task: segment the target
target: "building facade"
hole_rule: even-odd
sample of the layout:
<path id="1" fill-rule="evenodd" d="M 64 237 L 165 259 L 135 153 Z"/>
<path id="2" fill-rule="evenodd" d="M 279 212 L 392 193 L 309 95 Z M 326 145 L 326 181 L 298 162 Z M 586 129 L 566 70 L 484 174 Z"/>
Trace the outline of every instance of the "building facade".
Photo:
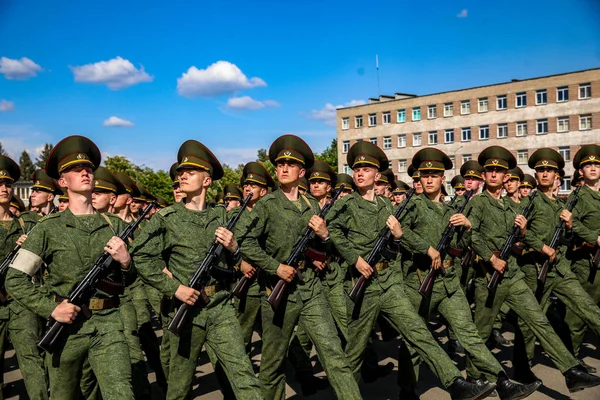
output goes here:
<path id="1" fill-rule="evenodd" d="M 570 178 L 573 173 L 572 158 L 583 144 L 600 143 L 600 68 L 529 79 L 421 96 L 400 93 L 370 99 L 368 104 L 337 109 L 337 128 L 339 172 L 349 172 L 346 162 L 346 154 L 351 146 L 358 141 L 368 140 L 382 148 L 390 159 L 390 165 L 397 178 L 407 182 L 412 181 L 406 172 L 415 153 L 424 147 L 433 146 L 445 152 L 453 160 L 454 168 L 446 173 L 447 185 L 459 171 L 462 164 L 471 159 L 476 160 L 481 151 L 491 145 L 503 146 L 513 153 L 521 169 L 526 173 L 533 173 L 526 164 L 529 157 L 537 148 L 550 147 L 560 152 L 565 159 L 566 179 L 561 191 L 570 192 Z"/>

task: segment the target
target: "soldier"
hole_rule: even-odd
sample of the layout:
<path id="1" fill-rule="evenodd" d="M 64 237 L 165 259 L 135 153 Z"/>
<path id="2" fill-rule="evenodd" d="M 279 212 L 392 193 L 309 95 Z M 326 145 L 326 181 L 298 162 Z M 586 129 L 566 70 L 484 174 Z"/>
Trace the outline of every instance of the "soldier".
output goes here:
<path id="1" fill-rule="evenodd" d="M 47 175 L 46 171 L 42 169 L 38 169 L 33 173 L 31 178 L 33 182 L 30 199 L 30 206 L 37 211 L 40 216 L 44 216 L 52 212 L 55 208 L 54 204 L 55 194 L 62 192 L 54 180 Z"/>
<path id="2" fill-rule="evenodd" d="M 80 370 L 84 360 L 88 358 L 105 399 L 132 399 L 132 390 L 130 385 L 131 367 L 119 307 L 119 294 L 123 292 L 121 282 L 130 283 L 134 270 L 126 243 L 113 233 L 122 231 L 125 225 L 120 219 L 108 214 L 102 215 L 95 212 L 90 201 L 93 188 L 93 172 L 100 163 L 101 155 L 95 144 L 83 136 L 71 136 L 64 139 L 53 148 L 46 165 L 46 172 L 51 178 L 58 179 L 61 186 L 66 188 L 69 198 L 69 208 L 63 212 L 50 215 L 40 221 L 23 244 L 9 270 L 6 282 L 8 292 L 20 303 L 43 318 L 51 318 L 66 325 L 65 335 L 59 349 L 48 357 L 47 365 L 52 398 L 76 399 L 78 395 Z M 114 266 L 104 282 L 97 285 L 97 290 L 89 304 L 84 307 L 83 316 L 77 316 L 83 309 L 70 303 L 65 299 L 89 270 L 92 262 L 106 250 L 114 260 Z M 43 291 L 30 283 L 31 278 L 38 270 L 44 261 L 47 265 L 47 272 Z"/>
<path id="3" fill-rule="evenodd" d="M 483 179 L 482 177 L 484 170 L 482 166 L 478 162 L 473 160 L 469 160 L 462 165 L 460 169 L 460 174 L 464 180 L 465 191 L 472 191 L 472 196 L 478 193 L 483 183 Z"/>
<path id="4" fill-rule="evenodd" d="M 173 182 L 172 186 L 173 190 L 174 202 L 178 202 L 182 201 L 185 196 L 183 192 L 181 191 L 180 186 L 179 174 L 177 172 L 178 162 L 174 162 L 170 168 L 170 177 Z"/>
<path id="5" fill-rule="evenodd" d="M 11 199 L 9 208 L 11 213 L 15 216 L 17 217 L 21 214 L 20 213 L 25 211 L 25 206 L 23 202 L 20 198 L 20 197 L 13 193 L 12 199 Z"/>
<path id="6" fill-rule="evenodd" d="M 220 261 L 230 265 L 239 260 L 239 246 L 232 233 L 222 226 L 227 220 L 226 209 L 222 205 L 207 206 L 206 198 L 207 190 L 212 182 L 222 178 L 223 170 L 218 160 L 202 143 L 190 139 L 181 145 L 177 156 L 181 190 L 187 195 L 185 204 L 180 202 L 161 210 L 153 217 L 134 241 L 133 252 L 136 258 L 136 267 L 143 280 L 167 296 L 195 307 L 190 308 L 188 319 L 179 337 L 167 330 L 171 352 L 167 399 L 184 399 L 190 394 L 197 362 L 203 345 L 210 347 L 209 355 L 213 364 L 220 363 L 232 385 L 235 395 L 241 399 L 261 399 L 260 388 L 244 349 L 240 325 L 237 319 L 224 281 L 213 279 L 203 290 L 210 300 L 206 306 L 196 305 L 200 291 L 185 286 L 203 259 L 208 249 L 216 239 L 227 251 L 223 253 Z M 165 265 L 172 275 L 172 279 L 163 272 Z"/>
<path id="7" fill-rule="evenodd" d="M 571 186 L 575 188 L 582 184 L 584 180 L 582 175 L 579 172 L 579 170 L 575 170 L 572 177 L 571 182 Z"/>
<path id="8" fill-rule="evenodd" d="M 528 174 L 524 174 L 524 176 L 520 183 L 519 190 L 520 197 L 523 198 L 529 196 L 532 190 L 537 187 L 537 183 L 536 179 L 532 176 Z"/>
<path id="9" fill-rule="evenodd" d="M 575 236 L 573 247 L 568 250 L 566 255 L 571 263 L 571 268 L 580 283 L 596 304 L 600 303 L 600 274 L 597 273 L 598 265 L 594 265 L 593 259 L 600 246 L 600 145 L 583 145 L 573 159 L 573 165 L 576 173 L 581 175 L 584 184 L 579 193 L 579 199 L 572 211 L 573 219 L 573 225 L 572 230 Z M 587 329 L 584 322 L 568 308 L 565 320 L 570 329 L 572 346 L 575 356 L 579 359 L 579 352 Z M 574 177 L 573 181 L 577 181 Z"/>
<path id="10" fill-rule="evenodd" d="M 94 173 L 94 188 L 92 194 L 92 205 L 99 213 L 113 212 L 118 195 L 126 194 L 126 189 L 122 184 L 112 173 L 112 172 L 105 167 L 99 166 Z"/>
<path id="11" fill-rule="evenodd" d="M 156 208 L 157 206 L 158 210 L 168 207 L 170 204 L 166 199 L 159 195 L 155 195 L 154 197 L 155 197 L 157 203 L 156 204 Z"/>
<path id="12" fill-rule="evenodd" d="M 61 187 L 61 193 L 59 197 L 58 198 L 58 211 L 61 212 L 67 209 L 69 204 L 69 199 L 65 189 Z"/>
<path id="13" fill-rule="evenodd" d="M 464 179 L 462 176 L 458 175 L 451 180 L 451 185 L 454 189 L 455 195 L 459 196 L 463 196 L 466 191 L 466 188 L 464 183 Z"/>
<path id="14" fill-rule="evenodd" d="M 317 202 L 311 195 L 301 195 L 298 188 L 299 180 L 314 163 L 313 153 L 306 143 L 294 135 L 283 135 L 274 141 L 269 150 L 270 161 L 275 167 L 280 189 L 264 197 L 253 209 L 249 230 L 245 233 L 242 243 L 242 254 L 251 264 L 260 267 L 264 276 L 263 284 L 270 288 L 281 278 L 288 282 L 286 303 L 276 313 L 264 296 L 262 305 L 263 349 L 260 368 L 260 376 L 265 398 L 276 400 L 285 399 L 285 378 L 284 363 L 290 339 L 297 324 L 305 330 L 316 347 L 322 364 L 339 399 L 361 399 L 357 383 L 353 379 L 319 280 L 315 269 L 322 269 L 322 264 L 312 263 L 309 258 L 298 266 L 302 269 L 303 281 L 295 280 L 296 268 L 284 264 L 300 235 L 308 224 L 317 236 L 312 246 L 318 249 L 326 249 L 330 244 L 328 233 L 324 220 L 315 215 L 320 208 Z"/>
<path id="15" fill-rule="evenodd" d="M 406 197 L 406 193 L 410 190 L 410 187 L 404 182 L 398 179 L 395 183 L 396 188 L 392 191 L 393 199 L 392 203 L 394 206 L 398 206 L 403 202 Z"/>
<path id="16" fill-rule="evenodd" d="M 434 148 L 426 148 L 418 152 L 412 159 L 413 166 L 420 170 L 424 195 L 418 197 L 409 204 L 401 221 L 403 232 L 400 244 L 414 255 L 411 259 L 402 260 L 402 268 L 406 275 L 405 281 L 406 293 L 417 311 L 426 321 L 430 315 L 440 312 L 448 322 L 473 363 L 483 375 L 483 379 L 496 382 L 496 389 L 501 400 L 526 398 L 542 384 L 538 382 L 527 385 L 519 385 L 511 382 L 502 367 L 486 347 L 473 322 L 469 305 L 463 292 L 460 288 L 459 280 L 453 265 L 454 261 L 449 251 L 442 255 L 434 249 L 449 224 L 455 227 L 456 231 L 466 231 L 465 235 L 458 236 L 468 237 L 471 227 L 471 223 L 464 214 L 454 213 L 454 209 L 441 203 L 442 192 L 441 188 L 445 181 L 444 170 L 452 169 L 452 162 L 446 154 Z M 444 268 L 445 274 L 437 274 L 430 298 L 423 298 L 419 292 L 423 277 L 430 271 L 430 266 L 437 269 Z M 405 346 L 412 354 L 405 354 L 404 360 L 414 359 L 416 355 L 411 346 Z M 470 381 L 482 385 L 481 376 L 467 376 Z M 409 365 L 404 374 L 409 377 L 412 372 Z M 428 253 L 432 254 L 433 258 L 429 257 Z M 415 380 L 412 386 L 417 385 Z"/>
<path id="17" fill-rule="evenodd" d="M 36 343 L 39 339 L 41 331 L 40 319 L 35 314 L 24 308 L 22 304 L 7 296 L 4 286 L 4 276 L 0 276 L 2 283 L 0 287 L 0 359 L 4 359 L 6 338 L 8 336 L 13 344 L 28 396 L 32 399 L 48 399 L 47 384 L 43 358 Z M 0 261 L 4 261 L 5 257 L 19 244 L 23 243 L 27 235 L 35 225 L 38 218 L 34 212 L 22 212 L 18 217 L 13 215 L 9 210 L 11 199 L 14 195 L 12 184 L 20 178 L 20 169 L 14 161 L 8 157 L 0 155 Z M 0 399 L 4 397 L 0 385 Z M 29 280 L 28 285 L 33 286 Z"/>
<path id="18" fill-rule="evenodd" d="M 354 184 L 351 176 L 347 174 L 343 173 L 338 173 L 336 181 L 335 190 L 339 189 L 341 186 L 341 184 L 344 184 L 344 188 L 341 193 L 340 192 L 339 198 L 341 198 L 353 192 Z"/>
<path id="19" fill-rule="evenodd" d="M 408 169 L 408 174 L 411 178 L 413 181 L 413 188 L 415 188 L 415 194 L 418 195 L 422 193 L 423 193 L 423 189 L 421 185 L 420 178 L 420 171 L 416 170 L 411 164 Z"/>
<path id="20" fill-rule="evenodd" d="M 240 206 L 242 198 L 242 192 L 238 186 L 233 184 L 227 184 L 224 188 L 224 204 L 225 202 L 227 213 L 234 209 Z"/>
<path id="21" fill-rule="evenodd" d="M 394 259 L 384 259 L 376 265 L 377 274 L 364 259 L 371 250 L 381 230 L 387 226 L 391 231 L 397 246 L 403 235 L 402 227 L 392 214 L 393 210 L 389 199 L 375 195 L 374 186 L 379 177 L 380 172 L 388 168 L 388 159 L 381 149 L 369 142 L 358 142 L 352 146 L 347 156 L 347 162 L 354 171 L 354 181 L 358 190 L 337 202 L 327 217 L 331 238 L 352 274 L 347 274 L 346 284 L 349 288 L 353 281 L 349 275 L 357 276 L 357 272 L 369 280 L 367 284 L 358 315 L 349 316 L 349 333 L 346 351 L 352 370 L 356 375 L 360 370 L 364 351 L 379 313 L 382 313 L 407 342 L 411 344 L 441 380 L 453 399 L 479 399 L 485 397 L 494 390 L 495 384 L 487 384 L 480 388 L 473 384 L 465 381 L 450 359 L 439 346 L 422 320 L 415 311 L 403 288 L 403 282 L 398 256 Z M 349 314 L 355 305 L 348 303 Z"/>
<path id="22" fill-rule="evenodd" d="M 386 198 L 390 198 L 393 189 L 395 189 L 395 176 L 392 170 L 388 168 L 388 169 L 382 172 L 380 178 L 375 184 L 375 191 L 376 195 L 386 196 Z"/>
<path id="23" fill-rule="evenodd" d="M 518 167 L 516 167 L 507 171 L 508 178 L 504 184 L 504 188 L 506 192 L 506 197 L 512 201 L 516 204 L 519 204 L 521 197 L 519 193 L 519 189 L 521 182 L 524 178 L 524 172 Z"/>
<path id="24" fill-rule="evenodd" d="M 522 272 L 518 267 L 514 258 L 509 258 L 508 262 L 501 259 L 497 255 L 515 224 L 520 228 L 519 236 L 526 238 L 527 220 L 521 215 L 514 216 L 517 210 L 510 208 L 510 204 L 501 197 L 506 170 L 516 167 L 516 161 L 511 152 L 499 146 L 490 146 L 480 153 L 478 161 L 484 168 L 485 191 L 470 201 L 471 245 L 480 259 L 478 263 L 477 274 L 475 281 L 475 323 L 483 340 L 489 337 L 495 319 L 502 305 L 506 302 L 510 307 L 529 327 L 537 337 L 548 355 L 565 377 L 567 386 L 571 392 L 600 384 L 600 378 L 588 374 L 568 351 L 552 328 L 530 289 L 524 281 Z M 488 280 L 495 269 L 503 275 L 491 303 L 488 302 Z M 468 376 L 477 376 L 476 367 L 470 361 L 467 366 Z M 534 383 L 538 378 L 531 380 L 515 374 L 514 379 L 523 383 Z"/>
<path id="25" fill-rule="evenodd" d="M 301 177 L 298 184 L 298 188 L 299 192 L 301 195 L 305 195 L 308 191 L 310 186 L 307 179 L 305 177 Z M 276 188 L 279 189 L 279 187 Z"/>
<path id="26" fill-rule="evenodd" d="M 328 203 L 327 196 L 336 183 L 337 175 L 333 169 L 326 162 L 319 160 L 315 160 L 315 163 L 309 172 L 309 176 L 308 180 L 310 185 L 309 192 L 319 203 L 320 209 Z"/>

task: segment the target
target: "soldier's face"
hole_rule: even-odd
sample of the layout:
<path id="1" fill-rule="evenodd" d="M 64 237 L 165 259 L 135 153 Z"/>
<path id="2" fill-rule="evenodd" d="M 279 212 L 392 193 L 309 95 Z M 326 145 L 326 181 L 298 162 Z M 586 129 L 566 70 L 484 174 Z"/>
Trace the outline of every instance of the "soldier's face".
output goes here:
<path id="1" fill-rule="evenodd" d="M 459 196 L 465 195 L 463 194 L 467 191 L 464 189 L 455 189 L 455 193 Z"/>
<path id="2" fill-rule="evenodd" d="M 92 204 L 94 208 L 100 212 L 108 212 L 115 203 L 116 199 L 116 195 L 112 193 L 98 192 L 94 191 L 92 194 Z"/>
<path id="3" fill-rule="evenodd" d="M 264 187 L 260 185 L 252 183 L 247 183 L 243 185 L 244 196 L 245 198 L 250 194 L 252 194 L 252 204 L 254 204 L 261 198 L 267 194 L 267 189 Z"/>
<path id="4" fill-rule="evenodd" d="M 122 210 L 132 202 L 132 198 L 130 194 L 129 193 L 125 193 L 117 196 L 114 205 L 114 209 L 117 210 Z"/>
<path id="5" fill-rule="evenodd" d="M 374 187 L 374 191 L 376 195 L 380 195 L 385 196 L 387 190 L 388 184 L 384 182 L 376 181 Z"/>
<path id="6" fill-rule="evenodd" d="M 144 201 L 134 200 L 133 200 L 130 205 L 130 212 L 134 214 L 138 214 L 140 211 L 144 209 L 146 203 Z"/>
<path id="7" fill-rule="evenodd" d="M 352 190 L 344 189 L 340 194 L 338 198 L 342 198 L 352 193 Z"/>
<path id="8" fill-rule="evenodd" d="M 323 198 L 326 194 L 330 192 L 331 188 L 329 181 L 318 179 L 310 180 L 310 194 L 314 197 L 318 199 Z"/>
<path id="9" fill-rule="evenodd" d="M 422 173 L 420 180 L 423 190 L 426 194 L 430 194 L 434 195 L 438 194 L 441 190 L 442 181 L 446 178 L 440 173 Z"/>
<path id="10" fill-rule="evenodd" d="M 508 179 L 504 184 L 504 187 L 507 193 L 510 195 L 514 194 L 518 189 L 520 185 L 520 180 L 515 178 L 510 178 L 512 179 Z"/>
<path id="11" fill-rule="evenodd" d="M 226 210 L 229 211 L 236 207 L 240 206 L 240 201 L 236 199 L 228 199 L 230 200 L 226 200 L 226 205 L 227 203 Z"/>
<path id="12" fill-rule="evenodd" d="M 51 194 L 47 192 L 37 189 L 32 189 L 30 198 L 30 202 L 32 206 L 37 207 L 42 207 L 46 205 L 50 201 L 50 196 L 52 196 L 52 200 L 54 199 L 54 195 Z"/>
<path id="13" fill-rule="evenodd" d="M 422 184 L 420 180 L 413 180 L 413 188 L 415 189 L 415 193 L 418 194 L 424 193 L 423 192 L 423 188 Z"/>
<path id="14" fill-rule="evenodd" d="M 182 169 L 179 175 L 180 177 L 180 190 L 187 195 L 190 194 L 196 194 L 208 188 L 212 182 L 211 178 L 207 171 L 196 169 Z"/>
<path id="15" fill-rule="evenodd" d="M 556 170 L 552 168 L 548 168 L 544 167 L 545 168 L 537 168 L 535 171 L 535 175 L 539 186 L 545 188 L 554 187 L 555 180 L 558 175 Z"/>
<path id="16" fill-rule="evenodd" d="M 20 214 L 20 212 L 18 208 L 13 206 L 10 206 L 9 209 L 12 214 L 16 216 L 19 216 Z"/>
<path id="17" fill-rule="evenodd" d="M 79 166 L 68 170 L 62 173 L 58 183 L 62 187 L 66 187 L 70 191 L 76 193 L 91 193 L 94 185 L 93 179 L 94 177 L 92 169 L 88 167 Z"/>
<path id="18" fill-rule="evenodd" d="M 591 181 L 594 182 L 600 179 L 600 163 L 586 163 L 579 170 L 580 175 L 587 181 Z"/>
<path id="19" fill-rule="evenodd" d="M 61 212 L 67 209 L 69 204 L 69 201 L 67 200 L 59 200 L 58 208 L 59 212 Z"/>
<path id="20" fill-rule="evenodd" d="M 185 193 L 182 192 L 179 185 L 178 185 L 173 188 L 173 193 L 175 202 L 181 202 L 184 197 L 185 197 Z"/>
<path id="21" fill-rule="evenodd" d="M 406 194 L 404 193 L 400 193 L 402 194 L 395 194 L 394 197 L 394 201 L 396 204 L 397 205 L 403 202 L 406 197 Z"/>
<path id="22" fill-rule="evenodd" d="M 0 184 L 0 205 L 5 206 L 9 206 L 13 193 L 12 183 L 9 181 L 1 181 Z"/>
<path id="23" fill-rule="evenodd" d="M 487 186 L 492 189 L 496 189 L 502 187 L 507 170 L 502 168 L 492 167 L 487 167 L 484 173 L 484 179 Z"/>
<path id="24" fill-rule="evenodd" d="M 375 186 L 376 181 L 381 178 L 381 174 L 376 168 L 372 167 L 364 166 L 366 167 L 356 167 L 353 171 L 353 179 L 355 184 L 357 188 L 362 189 L 368 189 Z"/>
<path id="25" fill-rule="evenodd" d="M 285 160 L 277 163 L 276 172 L 277 178 L 281 185 L 288 185 L 293 184 L 298 182 L 300 178 L 304 176 L 306 171 L 304 167 L 297 163 L 286 161 Z"/>
<path id="26" fill-rule="evenodd" d="M 465 189 L 468 190 L 477 191 L 481 185 L 483 181 L 479 179 L 472 177 L 465 177 L 464 180 L 465 185 Z"/>
<path id="27" fill-rule="evenodd" d="M 520 187 L 519 189 L 519 193 L 520 197 L 527 197 L 531 193 L 532 189 L 533 188 L 527 187 Z"/>

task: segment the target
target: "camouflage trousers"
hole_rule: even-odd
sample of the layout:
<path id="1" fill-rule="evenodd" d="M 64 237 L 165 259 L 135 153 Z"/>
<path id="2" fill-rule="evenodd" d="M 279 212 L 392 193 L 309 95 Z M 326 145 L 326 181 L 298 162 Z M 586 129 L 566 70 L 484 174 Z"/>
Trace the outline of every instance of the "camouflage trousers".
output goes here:
<path id="1" fill-rule="evenodd" d="M 4 357 L 6 340 L 7 334 L 10 339 L 15 350 L 19 367 L 23 377 L 27 394 L 30 399 L 48 399 L 48 385 L 43 355 L 37 345 L 37 342 L 40 338 L 42 325 L 39 317 L 31 312 L 15 303 L 8 306 L 2 306 L 2 314 L 8 315 L 8 319 L 0 319 L 0 354 Z M 0 391 L 0 399 L 3 398 L 1 390 Z"/>

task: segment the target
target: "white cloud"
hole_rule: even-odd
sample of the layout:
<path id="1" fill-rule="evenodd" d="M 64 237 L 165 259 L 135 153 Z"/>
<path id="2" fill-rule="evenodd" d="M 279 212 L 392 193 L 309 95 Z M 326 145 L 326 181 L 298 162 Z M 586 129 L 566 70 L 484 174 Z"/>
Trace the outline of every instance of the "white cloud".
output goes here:
<path id="1" fill-rule="evenodd" d="M 336 110 L 340 108 L 349 107 L 366 104 L 363 100 L 352 100 L 344 104 L 335 106 L 330 103 L 325 104 L 323 108 L 319 110 L 312 110 L 308 118 L 323 121 L 326 125 L 335 126 L 336 124 Z"/>
<path id="2" fill-rule="evenodd" d="M 115 116 L 111 116 L 103 122 L 103 126 L 110 127 L 129 127 L 134 126 L 134 122 L 129 121 Z"/>
<path id="3" fill-rule="evenodd" d="M 226 61 L 219 61 L 203 69 L 199 69 L 194 66 L 190 67 L 187 72 L 177 79 L 177 90 L 180 95 L 186 97 L 211 97 L 226 94 L 233 93 L 240 90 L 266 86 L 265 81 L 257 77 L 248 78 L 236 65 Z"/>
<path id="4" fill-rule="evenodd" d="M 468 16 L 468 11 L 467 9 L 463 9 L 458 15 L 457 13 L 457 17 L 460 18 L 467 18 Z"/>
<path id="5" fill-rule="evenodd" d="M 244 96 L 240 97 L 233 97 L 227 100 L 227 108 L 234 110 L 256 110 L 264 108 L 268 106 L 273 107 L 278 107 L 280 106 L 278 102 L 271 100 L 259 101 L 254 99 L 249 96 Z"/>
<path id="6" fill-rule="evenodd" d="M 14 109 L 14 102 L 13 102 L 3 99 L 4 100 L 0 100 L 0 112 L 2 112 L 13 111 Z"/>
<path id="7" fill-rule="evenodd" d="M 32 77 L 37 76 L 37 72 L 44 70 L 37 64 L 30 59 L 26 57 L 22 57 L 20 60 L 7 58 L 8 57 L 0 57 L 0 73 L 5 75 L 6 79 L 16 79 L 23 80 Z"/>
<path id="8" fill-rule="evenodd" d="M 118 56 L 108 61 L 101 61 L 96 63 L 79 66 L 69 67 L 73 73 L 76 82 L 93 83 L 105 84 L 111 89 L 116 90 L 121 89 L 144 82 L 151 82 L 155 78 L 146 73 L 142 65 L 139 70 L 129 61 Z"/>

